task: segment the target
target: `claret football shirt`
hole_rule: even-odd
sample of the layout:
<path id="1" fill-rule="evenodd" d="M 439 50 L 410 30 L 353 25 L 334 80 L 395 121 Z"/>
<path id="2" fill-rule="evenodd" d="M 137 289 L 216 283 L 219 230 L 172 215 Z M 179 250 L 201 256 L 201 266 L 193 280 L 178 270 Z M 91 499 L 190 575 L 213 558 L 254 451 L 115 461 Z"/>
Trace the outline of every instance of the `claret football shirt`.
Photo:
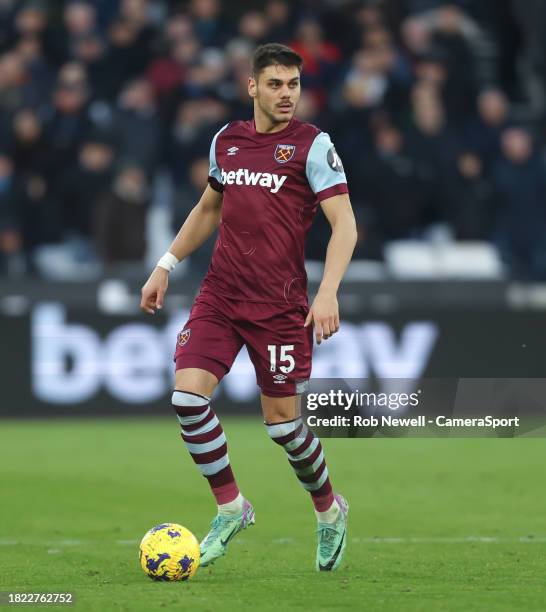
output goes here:
<path id="1" fill-rule="evenodd" d="M 210 151 L 209 185 L 224 195 L 219 231 L 210 266 L 202 287 L 229 298 L 245 301 L 307 305 L 307 279 L 304 263 L 304 243 L 319 202 L 336 195 L 348 192 L 343 166 L 328 135 L 311 124 L 301 122 L 294 118 L 282 131 L 267 134 L 256 132 L 254 121 L 235 121 L 224 126 L 214 137 Z"/>

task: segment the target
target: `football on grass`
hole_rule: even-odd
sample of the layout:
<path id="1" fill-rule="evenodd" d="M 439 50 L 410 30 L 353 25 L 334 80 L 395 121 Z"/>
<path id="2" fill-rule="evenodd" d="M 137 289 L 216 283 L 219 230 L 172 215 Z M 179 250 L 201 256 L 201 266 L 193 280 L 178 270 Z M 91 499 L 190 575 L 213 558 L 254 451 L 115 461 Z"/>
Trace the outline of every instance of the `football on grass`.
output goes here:
<path id="1" fill-rule="evenodd" d="M 200 553 L 199 543 L 194 535 L 187 528 L 175 523 L 163 523 L 149 530 L 144 536 L 140 544 L 140 563 L 143 570 L 151 579 L 165 581 L 186 581 L 193 577 L 199 565 Z"/>

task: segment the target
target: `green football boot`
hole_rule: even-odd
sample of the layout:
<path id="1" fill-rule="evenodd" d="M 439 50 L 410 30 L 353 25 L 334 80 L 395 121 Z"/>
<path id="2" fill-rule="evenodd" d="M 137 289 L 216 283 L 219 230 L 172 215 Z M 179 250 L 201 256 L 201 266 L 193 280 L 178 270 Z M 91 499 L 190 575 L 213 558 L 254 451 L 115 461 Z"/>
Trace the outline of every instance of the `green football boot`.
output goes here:
<path id="1" fill-rule="evenodd" d="M 320 523 L 317 530 L 318 538 L 318 542 L 316 560 L 316 567 L 317 571 L 332 571 L 337 569 L 341 563 L 346 545 L 348 516 L 349 505 L 342 495 L 336 495 L 335 499 L 340 507 L 340 511 L 338 517 L 334 523 Z"/>
<path id="2" fill-rule="evenodd" d="M 200 566 L 205 567 L 211 564 L 220 557 L 226 554 L 227 545 L 234 536 L 242 530 L 255 523 L 255 516 L 254 509 L 250 503 L 245 499 L 243 505 L 243 509 L 240 515 L 217 515 L 211 523 L 211 529 L 200 544 Z"/>

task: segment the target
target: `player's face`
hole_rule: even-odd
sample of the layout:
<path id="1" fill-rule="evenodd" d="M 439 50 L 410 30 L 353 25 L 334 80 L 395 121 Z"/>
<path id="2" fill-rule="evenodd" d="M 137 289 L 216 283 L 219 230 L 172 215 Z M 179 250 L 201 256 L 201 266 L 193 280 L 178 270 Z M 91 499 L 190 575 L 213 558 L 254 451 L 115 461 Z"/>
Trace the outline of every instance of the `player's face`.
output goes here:
<path id="1" fill-rule="evenodd" d="M 256 78 L 249 78 L 249 94 L 256 102 L 256 111 L 262 113 L 273 125 L 285 123 L 291 120 L 295 112 L 300 96 L 301 90 L 299 69 L 295 66 L 288 67 L 280 65 L 272 65 L 265 68 Z"/>

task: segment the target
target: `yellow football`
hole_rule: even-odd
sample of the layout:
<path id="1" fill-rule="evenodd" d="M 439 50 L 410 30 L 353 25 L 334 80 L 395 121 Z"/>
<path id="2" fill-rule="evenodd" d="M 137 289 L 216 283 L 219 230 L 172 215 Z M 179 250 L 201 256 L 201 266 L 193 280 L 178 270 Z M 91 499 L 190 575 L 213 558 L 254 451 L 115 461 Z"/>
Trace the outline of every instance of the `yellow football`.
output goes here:
<path id="1" fill-rule="evenodd" d="M 199 565 L 200 559 L 200 552 L 199 543 L 194 535 L 187 528 L 175 523 L 163 523 L 149 530 L 144 536 L 140 544 L 139 558 L 142 569 L 152 580 L 175 581 L 186 581 L 193 577 Z"/>

